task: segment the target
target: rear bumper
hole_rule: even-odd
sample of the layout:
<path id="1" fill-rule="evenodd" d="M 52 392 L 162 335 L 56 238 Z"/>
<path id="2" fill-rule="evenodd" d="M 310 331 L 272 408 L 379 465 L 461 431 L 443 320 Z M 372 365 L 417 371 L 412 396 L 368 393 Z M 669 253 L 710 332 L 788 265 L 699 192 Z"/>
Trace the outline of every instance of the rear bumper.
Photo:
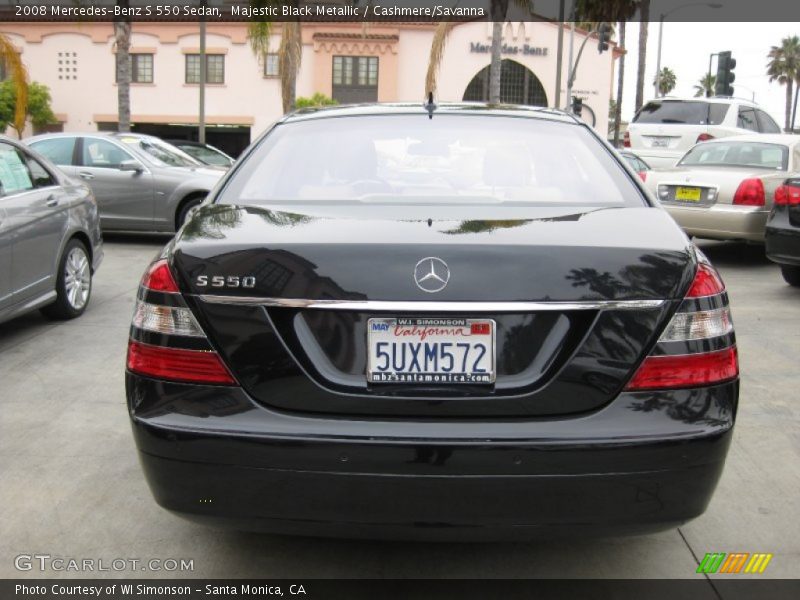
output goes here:
<path id="1" fill-rule="evenodd" d="M 788 212 L 784 209 L 782 214 L 775 214 L 770 220 L 766 229 L 765 246 L 767 257 L 778 264 L 796 266 L 800 265 L 800 227 L 793 226 L 789 221 Z"/>
<path id="2" fill-rule="evenodd" d="M 682 228 L 690 235 L 702 238 L 728 240 L 745 240 L 760 243 L 764 241 L 766 222 L 769 214 L 768 210 L 719 204 L 706 208 L 697 208 L 677 206 L 664 203 L 664 207 Z"/>
<path id="3" fill-rule="evenodd" d="M 461 540 L 523 539 L 569 535 L 618 535 L 666 529 L 704 512 L 723 468 L 736 410 L 738 382 L 684 392 L 622 394 L 602 411 L 562 420 L 409 422 L 322 418 L 273 412 L 250 401 L 242 390 L 169 384 L 127 374 L 134 434 L 147 480 L 159 505 L 194 521 L 245 530 L 352 537 Z"/>

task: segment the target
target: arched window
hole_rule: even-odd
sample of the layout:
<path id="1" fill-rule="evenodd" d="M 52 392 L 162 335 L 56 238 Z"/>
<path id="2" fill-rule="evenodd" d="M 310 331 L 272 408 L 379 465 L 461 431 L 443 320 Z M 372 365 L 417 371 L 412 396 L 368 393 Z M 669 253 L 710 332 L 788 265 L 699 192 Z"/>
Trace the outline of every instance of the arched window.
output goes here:
<path id="1" fill-rule="evenodd" d="M 537 76 L 530 70 L 518 62 L 508 59 L 503 59 L 501 63 L 501 74 L 500 97 L 501 103 L 530 105 L 535 106 L 548 106 L 545 90 Z M 489 100 L 489 76 L 490 66 L 486 66 L 475 75 L 467 87 L 463 97 L 463 101 L 481 101 L 485 102 Z"/>

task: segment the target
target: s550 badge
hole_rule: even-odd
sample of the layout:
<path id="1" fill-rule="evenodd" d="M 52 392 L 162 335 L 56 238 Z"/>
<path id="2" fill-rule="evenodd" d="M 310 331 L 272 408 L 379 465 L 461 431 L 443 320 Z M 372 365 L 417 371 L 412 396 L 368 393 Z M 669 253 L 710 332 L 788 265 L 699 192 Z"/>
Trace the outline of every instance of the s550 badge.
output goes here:
<path id="1" fill-rule="evenodd" d="M 256 278 L 252 276 L 238 277 L 240 276 L 214 276 L 210 277 L 206 275 L 201 275 L 196 277 L 196 287 L 202 287 L 225 288 L 254 288 L 256 283 Z"/>

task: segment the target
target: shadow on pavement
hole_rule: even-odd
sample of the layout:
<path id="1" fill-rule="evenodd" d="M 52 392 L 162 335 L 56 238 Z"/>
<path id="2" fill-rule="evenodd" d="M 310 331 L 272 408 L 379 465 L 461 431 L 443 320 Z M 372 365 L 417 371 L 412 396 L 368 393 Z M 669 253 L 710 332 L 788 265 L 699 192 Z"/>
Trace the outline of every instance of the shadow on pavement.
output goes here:
<path id="1" fill-rule="evenodd" d="M 766 258 L 764 246 L 757 244 L 750 244 L 742 242 L 723 242 L 697 239 L 695 241 L 697 245 L 715 266 L 720 267 L 734 266 L 741 267 L 760 267 L 774 264 Z"/>
<path id="2" fill-rule="evenodd" d="M 173 234 L 139 232 L 103 232 L 103 239 L 105 243 L 124 244 L 151 244 L 155 246 L 164 246 L 173 236 Z"/>

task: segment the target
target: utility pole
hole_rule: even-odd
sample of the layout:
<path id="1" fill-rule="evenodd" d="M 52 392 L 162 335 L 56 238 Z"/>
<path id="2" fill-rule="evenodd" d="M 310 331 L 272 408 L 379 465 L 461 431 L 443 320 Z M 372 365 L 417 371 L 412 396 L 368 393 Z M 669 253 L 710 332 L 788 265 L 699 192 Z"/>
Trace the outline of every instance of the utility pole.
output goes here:
<path id="1" fill-rule="evenodd" d="M 559 0 L 559 14 L 558 19 L 559 27 L 557 39 L 557 62 L 556 73 L 555 108 L 560 108 L 561 104 L 560 100 L 561 94 L 561 84 L 563 65 L 563 46 L 564 30 L 565 0 Z"/>
<path id="2" fill-rule="evenodd" d="M 199 95 L 199 114 L 198 141 L 204 145 L 206 141 L 205 104 L 206 79 L 207 73 L 206 44 L 206 25 L 205 16 L 200 16 L 200 72 Z M 206 0 L 202 0 L 201 5 L 205 9 Z"/>

